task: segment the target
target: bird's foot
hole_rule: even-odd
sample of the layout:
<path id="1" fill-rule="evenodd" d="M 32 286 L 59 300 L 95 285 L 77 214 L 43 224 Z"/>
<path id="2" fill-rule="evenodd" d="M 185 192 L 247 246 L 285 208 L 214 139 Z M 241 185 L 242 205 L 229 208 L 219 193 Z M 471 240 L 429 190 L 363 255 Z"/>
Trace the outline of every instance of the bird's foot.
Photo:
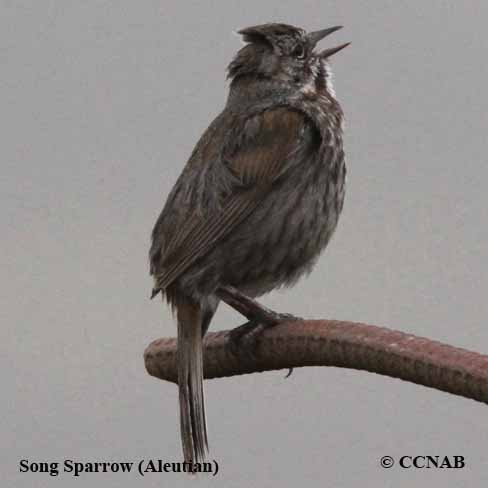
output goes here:
<path id="1" fill-rule="evenodd" d="M 294 370 L 294 368 L 292 367 L 290 368 L 289 368 L 287 373 L 285 377 L 283 378 L 285 379 L 289 378 L 293 372 Z"/>
<path id="2" fill-rule="evenodd" d="M 229 344 L 232 354 L 236 356 L 242 356 L 243 354 L 250 359 L 254 358 L 254 352 L 257 341 L 257 337 L 263 329 L 263 325 L 258 322 L 250 321 L 242 325 L 231 330 L 229 334 Z"/>
<path id="3" fill-rule="evenodd" d="M 265 328 L 268 327 L 274 326 L 280 323 L 285 322 L 291 321 L 304 320 L 302 318 L 295 316 L 291 314 L 283 313 L 279 313 L 265 307 L 261 305 L 262 309 L 256 311 L 256 315 L 254 318 L 254 320 L 261 322 Z"/>
<path id="4" fill-rule="evenodd" d="M 267 326 L 271 326 L 284 321 L 299 320 L 299 318 L 289 314 L 281 314 L 269 309 L 252 298 L 247 296 L 235 288 L 230 286 L 226 286 L 218 289 L 218 297 L 230 306 L 243 315 L 251 322 L 259 323 Z"/>
<path id="5" fill-rule="evenodd" d="M 267 329 L 275 326 L 282 322 L 300 320 L 298 317 L 288 314 L 281 314 L 268 310 L 272 314 L 265 316 L 260 316 L 261 321 L 252 320 L 240 326 L 233 329 L 229 332 L 229 345 L 233 355 L 246 358 L 251 361 L 255 360 L 255 353 L 261 334 Z M 289 368 L 288 373 L 285 378 L 287 378 L 293 373 L 293 368 Z"/>

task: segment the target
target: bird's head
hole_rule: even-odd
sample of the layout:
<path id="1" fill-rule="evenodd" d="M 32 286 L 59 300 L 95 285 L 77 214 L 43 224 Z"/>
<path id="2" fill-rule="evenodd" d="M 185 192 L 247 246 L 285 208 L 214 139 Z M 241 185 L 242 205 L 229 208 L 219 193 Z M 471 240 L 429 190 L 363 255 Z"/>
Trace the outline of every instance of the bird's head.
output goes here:
<path id="1" fill-rule="evenodd" d="M 228 77 L 234 80 L 245 78 L 269 78 L 290 85 L 310 95 L 325 90 L 333 91 L 330 82 L 330 72 L 327 61 L 329 57 L 346 47 L 349 43 L 320 51 L 315 50 L 317 43 L 324 38 L 342 27 L 337 26 L 307 33 L 303 29 L 286 24 L 276 23 L 269 23 L 245 28 L 238 31 L 246 45 L 240 49 L 228 67 Z"/>

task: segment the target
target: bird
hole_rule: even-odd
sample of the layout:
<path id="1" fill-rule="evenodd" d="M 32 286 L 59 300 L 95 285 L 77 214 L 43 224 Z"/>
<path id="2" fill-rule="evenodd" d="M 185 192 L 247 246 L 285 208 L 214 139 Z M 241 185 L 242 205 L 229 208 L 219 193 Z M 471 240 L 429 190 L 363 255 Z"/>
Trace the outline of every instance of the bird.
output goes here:
<path id="1" fill-rule="evenodd" d="M 228 65 L 229 92 L 224 108 L 201 136 L 170 193 L 152 231 L 149 254 L 150 272 L 153 278 L 152 298 L 160 293 L 172 309 L 177 321 L 177 360 L 181 440 L 184 460 L 191 463 L 204 462 L 208 455 L 208 442 L 203 383 L 203 338 L 221 300 L 248 317 L 250 326 L 259 323 L 272 326 L 290 316 L 269 310 L 258 302 L 256 298 L 277 288 L 291 286 L 302 276 L 309 273 L 334 233 L 344 202 L 346 170 L 343 143 L 343 111 L 334 92 L 329 58 L 350 44 L 320 50 L 316 49 L 318 42 L 341 28 L 337 26 L 309 32 L 299 27 L 281 23 L 268 23 L 239 29 L 244 44 Z"/>

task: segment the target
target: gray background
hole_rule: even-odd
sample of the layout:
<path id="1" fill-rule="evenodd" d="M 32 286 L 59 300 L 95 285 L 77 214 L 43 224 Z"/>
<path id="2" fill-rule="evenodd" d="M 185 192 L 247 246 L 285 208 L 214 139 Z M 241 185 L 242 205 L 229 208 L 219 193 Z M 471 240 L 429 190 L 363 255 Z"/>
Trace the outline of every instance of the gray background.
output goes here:
<path id="1" fill-rule="evenodd" d="M 279 20 L 312 29 L 343 23 L 347 27 L 324 45 L 352 40 L 352 46 L 334 58 L 335 86 L 347 116 L 348 191 L 344 212 L 337 233 L 312 275 L 293 289 L 268 295 L 263 302 L 277 309 L 305 316 L 358 320 L 387 326 L 488 353 L 487 196 L 488 4 L 483 1 L 222 1 L 218 2 L 110 1 L 2 1 L 0 18 L 0 131 L 0 199 L 2 236 L 0 329 L 2 393 L 1 474 L 4 486 L 123 486 L 309 486 L 482 487 L 488 482 L 486 405 L 370 373 L 327 368 L 299 369 L 285 382 L 284 371 L 211 381 L 206 384 L 211 451 L 222 469 L 217 478 L 190 480 L 182 475 L 88 475 L 82 479 L 17 473 L 19 460 L 137 461 L 142 458 L 180 459 L 176 388 L 146 375 L 142 359 L 143 348 L 153 339 L 176 332 L 169 312 L 159 301 L 148 301 L 151 282 L 147 272 L 148 235 L 169 191 L 200 134 L 224 104 L 227 88 L 223 71 L 241 42 L 231 32 L 246 25 Z M 383 470 L 378 459 L 386 455 L 464 455 L 468 466 L 462 470 Z M 222 306 L 211 329 L 240 325 L 242 318 Z"/>

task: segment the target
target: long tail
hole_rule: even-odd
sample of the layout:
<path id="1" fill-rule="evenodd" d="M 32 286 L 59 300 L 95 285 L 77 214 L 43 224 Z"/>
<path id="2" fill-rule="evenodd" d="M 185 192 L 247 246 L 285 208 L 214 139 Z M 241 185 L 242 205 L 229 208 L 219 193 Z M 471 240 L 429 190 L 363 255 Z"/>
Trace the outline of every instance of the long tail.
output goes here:
<path id="1" fill-rule="evenodd" d="M 177 345 L 178 363 L 178 374 L 181 436 L 184 458 L 187 462 L 204 462 L 208 449 L 203 383 L 203 350 L 202 331 L 203 315 L 199 305 L 187 302 L 178 306 L 177 318 L 178 322 L 178 341 Z"/>

